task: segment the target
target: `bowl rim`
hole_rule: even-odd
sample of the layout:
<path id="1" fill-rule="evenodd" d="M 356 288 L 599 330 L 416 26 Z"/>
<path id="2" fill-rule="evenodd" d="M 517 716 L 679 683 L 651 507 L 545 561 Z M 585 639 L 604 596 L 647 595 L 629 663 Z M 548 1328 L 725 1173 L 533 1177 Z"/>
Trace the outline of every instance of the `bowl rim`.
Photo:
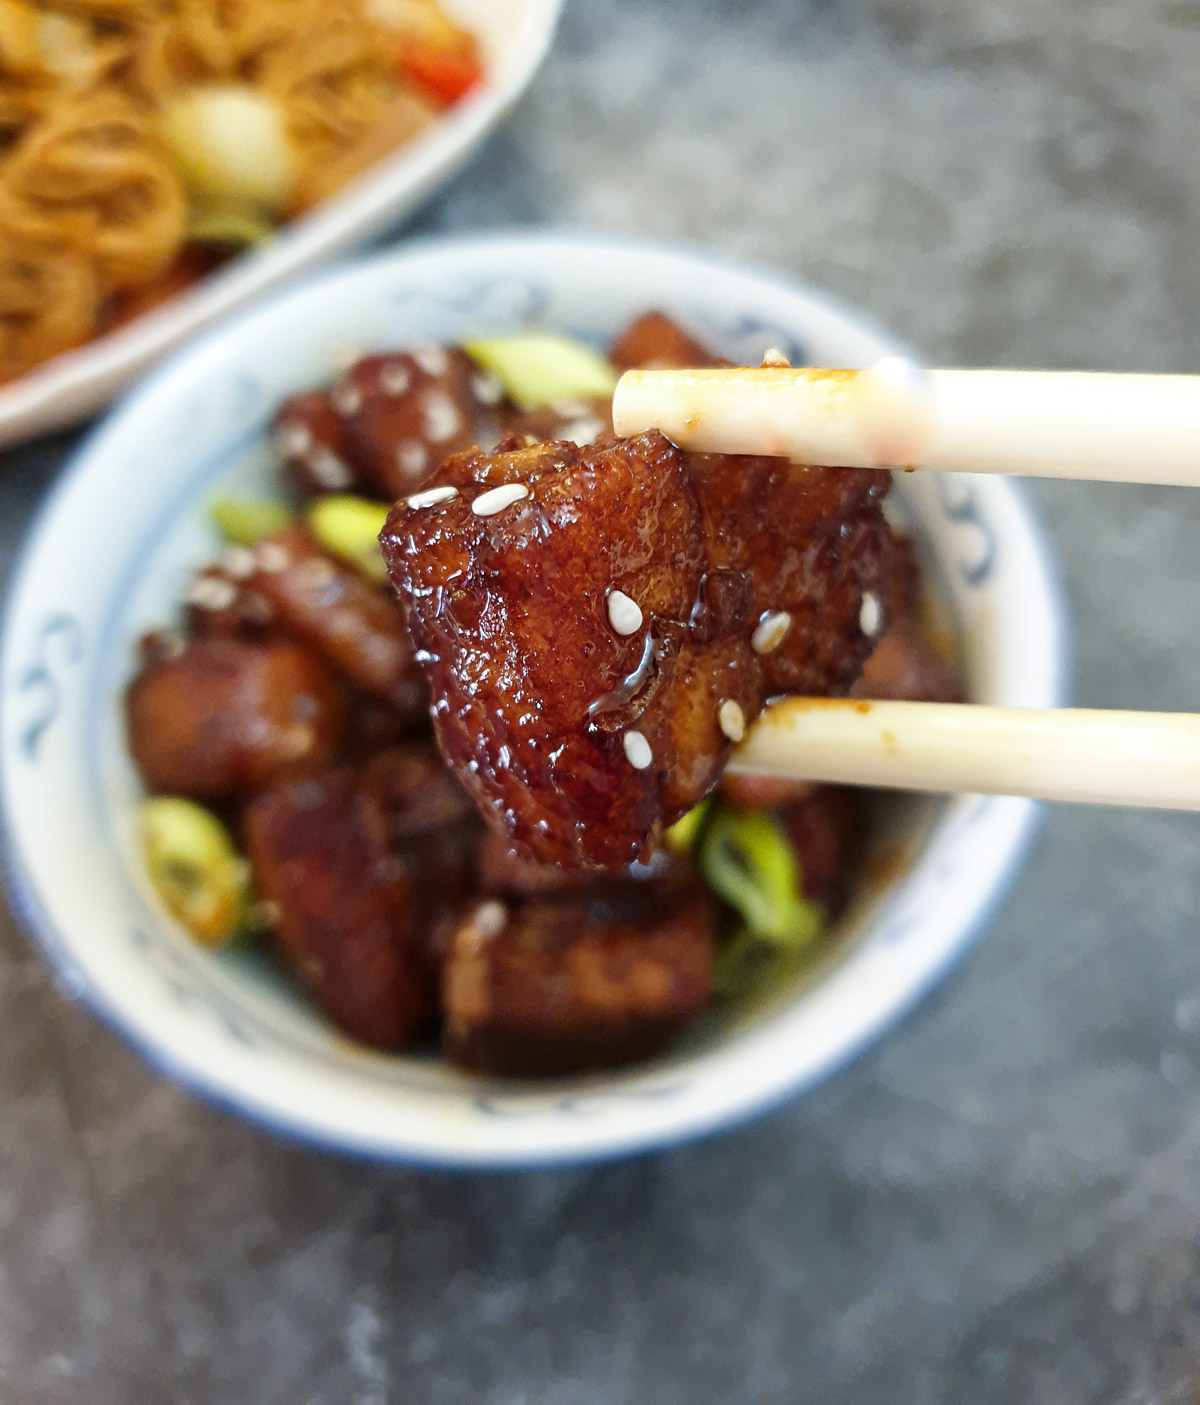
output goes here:
<path id="1" fill-rule="evenodd" d="M 250 252 L 202 279 L 195 287 L 122 327 L 40 364 L 0 388 L 0 449 L 80 422 L 104 408 L 140 375 L 191 344 L 189 340 L 277 292 L 289 281 L 379 234 L 388 225 L 412 213 L 439 186 L 451 178 L 523 95 L 550 51 L 565 0 L 526 0 L 508 51 L 481 89 L 435 119 L 429 129 L 395 150 L 347 186 L 286 226 L 264 248 Z"/>
<path id="2" fill-rule="evenodd" d="M 600 1142 L 575 1139 L 565 1146 L 510 1144 L 456 1148 L 336 1133 L 318 1121 L 291 1114 L 205 1075 L 177 1051 L 156 1042 L 90 982 L 72 955 L 72 940 L 56 929 L 25 867 L 17 840 L 7 775 L 0 771 L 3 828 L 0 843 L 13 910 L 45 954 L 61 988 L 121 1035 L 150 1065 L 198 1095 L 278 1135 L 313 1146 L 380 1162 L 480 1169 L 500 1169 L 597 1162 L 678 1145 L 757 1117 L 818 1083 L 871 1047 L 938 983 L 984 928 L 1034 835 L 1040 808 L 1031 801 L 1005 799 L 1001 851 L 945 949 L 895 996 L 815 1072 L 796 1070 L 659 1134 L 610 1135 Z M 380 269 L 431 258 L 470 263 L 484 255 L 514 254 L 535 264 L 539 255 L 567 252 L 578 259 L 623 255 L 739 275 L 797 296 L 814 308 L 901 350 L 906 350 L 869 319 L 782 273 L 754 267 L 685 245 L 557 232 L 514 232 L 482 237 L 430 238 L 359 258 L 256 303 L 166 360 L 78 449 L 41 506 L 12 572 L 5 612 L 2 653 L 6 677 L 14 661 L 9 656 L 28 575 L 64 499 L 144 405 L 186 383 L 191 365 L 203 366 L 248 323 L 268 320 L 280 306 L 348 280 L 369 279 Z M 1069 655 L 1065 598 L 1054 548 L 1019 486 L 1006 481 L 1004 489 L 1031 542 L 1041 573 L 1040 587 L 1049 622 L 1052 706 L 1064 701 Z M 547 1098 L 564 1097 L 562 1083 L 548 1086 Z"/>

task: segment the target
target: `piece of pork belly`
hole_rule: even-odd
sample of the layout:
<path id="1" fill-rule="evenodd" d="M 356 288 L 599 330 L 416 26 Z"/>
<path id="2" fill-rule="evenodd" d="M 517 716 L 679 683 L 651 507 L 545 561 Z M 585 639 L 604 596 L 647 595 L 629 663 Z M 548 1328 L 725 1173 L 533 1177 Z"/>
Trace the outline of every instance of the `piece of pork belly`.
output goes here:
<path id="1" fill-rule="evenodd" d="M 492 898 L 464 912 L 451 937 L 443 975 L 446 1047 L 452 1060 L 476 1070 L 513 1077 L 566 1075 L 621 1065 L 651 1057 L 706 1008 L 712 989 L 714 942 L 710 912 L 702 892 L 687 895 L 630 884 L 612 885 L 603 896 L 583 894 L 535 901 L 512 908 Z"/>
<path id="2" fill-rule="evenodd" d="M 474 806 L 432 744 L 420 743 L 391 748 L 372 757 L 365 767 L 360 790 L 372 811 L 372 822 L 390 857 L 381 871 L 389 883 L 397 884 L 396 895 L 404 906 L 413 903 L 424 932 L 421 945 L 430 979 L 436 984 L 442 953 L 443 922 L 474 888 L 477 863 L 476 854 L 482 826 Z"/>
<path id="3" fill-rule="evenodd" d="M 429 910 L 410 867 L 398 858 L 376 796 L 364 787 L 360 773 L 343 767 L 264 791 L 249 804 L 244 817 L 244 831 L 257 889 L 272 914 L 272 939 L 283 959 L 338 1028 L 366 1044 L 383 1049 L 397 1048 L 430 1029 L 437 1013 L 437 970 L 429 949 Z"/>
<path id="4" fill-rule="evenodd" d="M 358 688 L 381 699 L 414 725 L 424 719 L 427 695 L 423 676 L 415 661 L 413 643 L 391 596 L 324 552 L 305 527 L 297 525 L 257 543 L 252 552 L 253 570 L 242 583 L 242 589 L 267 602 L 275 627 L 302 640 Z"/>
<path id="5" fill-rule="evenodd" d="M 592 444 L 602 437 L 612 435 L 611 399 L 592 397 L 559 401 L 528 411 L 507 410 L 503 416 L 502 431 L 506 443 L 496 444 L 496 449 L 526 447 L 532 443 L 567 441 L 582 447 Z"/>
<path id="6" fill-rule="evenodd" d="M 962 683 L 956 667 L 934 647 L 923 626 L 919 567 L 913 543 L 907 538 L 897 537 L 893 551 L 889 582 L 891 602 L 888 627 L 864 665 L 853 692 L 857 697 L 916 701 L 957 702 L 963 701 Z"/>
<path id="7" fill-rule="evenodd" d="M 626 328 L 611 349 L 610 360 L 619 370 L 665 368 L 699 368 L 725 364 L 668 317 L 660 311 L 650 311 L 640 316 Z"/>
<path id="8" fill-rule="evenodd" d="M 296 395 L 285 401 L 276 415 L 271 432 L 271 446 L 297 490 L 306 497 L 333 492 L 361 492 L 373 488 L 372 481 L 357 464 L 344 419 L 335 407 L 329 390 L 316 390 Z"/>
<path id="9" fill-rule="evenodd" d="M 415 490 L 434 472 L 445 456 L 481 441 L 494 443 L 497 438 L 497 410 L 503 391 L 492 378 L 479 370 L 459 348 L 430 347 L 365 356 L 350 367 L 331 389 L 330 401 L 341 417 L 349 456 L 357 471 L 377 493 L 389 499 Z"/>
<path id="10" fill-rule="evenodd" d="M 827 920 L 832 922 L 840 915 L 849 897 L 849 885 L 853 864 L 861 848 L 865 829 L 858 796 L 849 788 L 819 785 L 803 798 L 793 800 L 778 811 L 778 817 L 788 831 L 801 867 L 804 894 L 822 908 Z"/>
<path id="11" fill-rule="evenodd" d="M 236 796 L 259 788 L 283 776 L 329 764 L 342 739 L 345 714 L 342 690 L 318 658 L 291 641 L 252 642 L 228 637 L 197 640 L 176 656 L 165 656 L 149 662 L 132 682 L 125 698 L 130 751 L 149 790 L 213 799 Z"/>
<path id="12" fill-rule="evenodd" d="M 394 507 L 381 538 L 392 581 L 408 610 L 421 661 L 429 671 L 438 744 L 492 825 L 530 858 L 577 867 L 620 869 L 655 852 L 662 830 L 713 789 L 730 749 L 759 712 L 764 698 L 793 683 L 811 693 L 842 691 L 851 684 L 874 641 L 862 629 L 863 593 L 880 591 L 890 538 L 880 507 L 888 476 L 867 471 L 805 469 L 759 460 L 691 459 L 658 433 L 581 448 L 562 442 L 495 454 L 465 453 L 446 462 L 432 486 Z"/>

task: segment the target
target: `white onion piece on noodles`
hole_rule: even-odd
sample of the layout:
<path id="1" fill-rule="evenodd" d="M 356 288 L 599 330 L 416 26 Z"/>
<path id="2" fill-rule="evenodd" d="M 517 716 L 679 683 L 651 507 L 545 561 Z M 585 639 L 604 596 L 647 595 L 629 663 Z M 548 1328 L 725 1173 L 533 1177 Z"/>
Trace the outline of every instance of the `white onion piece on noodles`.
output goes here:
<path id="1" fill-rule="evenodd" d="M 287 206 L 295 181 L 298 163 L 280 108 L 268 97 L 245 85 L 232 84 L 197 88 L 170 103 L 163 116 L 163 132 L 190 189 L 204 202 L 222 201 L 243 202 L 278 212 Z"/>

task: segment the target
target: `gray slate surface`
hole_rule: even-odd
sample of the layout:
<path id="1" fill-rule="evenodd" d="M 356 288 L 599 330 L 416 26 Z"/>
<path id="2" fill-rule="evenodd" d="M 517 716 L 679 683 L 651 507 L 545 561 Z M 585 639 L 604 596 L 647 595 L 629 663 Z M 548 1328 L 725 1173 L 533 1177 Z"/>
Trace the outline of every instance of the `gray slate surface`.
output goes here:
<path id="1" fill-rule="evenodd" d="M 754 1127 L 709 1143 L 617 1167 L 530 1176 L 443 1177 L 355 1165 L 276 1143 L 158 1080 L 112 1036 L 55 995 L 41 963 L 5 915 L 0 926 L 0 1400 L 31 1405 L 254 1402 L 260 1405 L 852 1402 L 856 1405 L 1167 1405 L 1200 1395 L 1200 957 L 1195 818 L 1061 809 L 1052 813 L 1022 880 L 976 953 L 902 1030 L 822 1090 Z M 546 222 L 694 240 L 799 274 L 865 307 L 941 361 L 1199 371 L 1200 7 L 1192 0 L 573 0 L 553 59 L 510 125 L 417 224 L 424 232 Z M 1174 709 L 1200 705 L 1200 521 L 1184 492 L 1057 486 L 1037 492 L 1061 547 L 1078 623 L 1078 699 L 1085 704 Z M 0 467 L 0 534 L 8 559 L 70 440 L 11 453 Z"/>

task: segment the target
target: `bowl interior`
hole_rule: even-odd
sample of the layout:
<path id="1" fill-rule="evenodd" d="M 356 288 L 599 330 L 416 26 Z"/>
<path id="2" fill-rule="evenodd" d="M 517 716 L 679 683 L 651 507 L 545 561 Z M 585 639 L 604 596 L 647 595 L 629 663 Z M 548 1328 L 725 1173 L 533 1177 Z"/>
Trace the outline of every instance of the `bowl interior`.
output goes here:
<path id="1" fill-rule="evenodd" d="M 268 491 L 273 478 L 263 433 L 281 397 L 321 381 L 361 350 L 464 339 L 541 323 L 604 343 L 636 312 L 661 306 L 731 359 L 748 362 L 778 344 L 797 362 L 858 366 L 897 349 L 887 338 L 810 294 L 694 256 L 579 240 L 523 238 L 434 244 L 370 261 L 311 283 L 213 335 L 157 374 L 87 445 L 46 509 L 15 584 L 3 659 L 4 798 L 15 892 L 66 983 L 126 1032 L 154 1061 L 205 1093 L 297 1136 L 380 1155 L 458 1164 L 523 1164 L 622 1153 L 711 1129 L 811 1082 L 855 1052 L 923 991 L 965 942 L 1012 866 L 1033 813 L 1027 801 L 979 797 L 898 799 L 884 807 L 872 872 L 823 960 L 795 983 L 722 1021 L 708 1020 L 664 1059 L 630 1072 L 539 1087 L 483 1082 L 428 1057 L 380 1057 L 340 1039 L 262 956 L 201 951 L 167 918 L 145 880 L 134 831 L 139 788 L 125 751 L 120 704 L 139 634 L 173 617 L 189 570 L 216 550 L 204 507 L 222 487 Z M 916 528 L 931 577 L 962 638 L 971 696 L 980 701 L 1043 707 L 1058 701 L 1061 648 L 1059 603 L 1036 530 L 1012 486 L 1002 481 L 900 476 L 899 510 Z"/>

